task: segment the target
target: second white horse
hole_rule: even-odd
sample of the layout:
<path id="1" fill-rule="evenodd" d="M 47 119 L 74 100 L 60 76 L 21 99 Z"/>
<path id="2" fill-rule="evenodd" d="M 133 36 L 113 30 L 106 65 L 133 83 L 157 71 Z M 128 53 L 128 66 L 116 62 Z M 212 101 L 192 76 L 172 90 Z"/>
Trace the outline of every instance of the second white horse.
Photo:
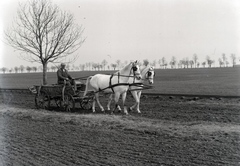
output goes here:
<path id="1" fill-rule="evenodd" d="M 145 83 L 143 82 L 148 81 L 149 84 L 153 84 L 154 82 L 154 75 L 155 77 L 154 67 L 150 66 L 145 66 L 145 67 L 141 69 L 141 73 L 142 79 L 138 80 L 133 79 L 135 78 L 130 78 L 129 81 L 130 84 L 133 83 L 133 85 L 128 87 L 131 93 L 135 100 L 135 104 L 128 109 L 131 111 L 135 108 L 138 113 L 141 113 L 140 108 L 139 109 L 141 95 L 143 87 L 141 86 L 134 86 L 134 83 Z M 109 98 L 109 100 L 107 105 L 107 109 L 110 110 L 110 105 L 114 94 L 111 94 Z M 120 110 L 120 107 L 117 108 Z"/>

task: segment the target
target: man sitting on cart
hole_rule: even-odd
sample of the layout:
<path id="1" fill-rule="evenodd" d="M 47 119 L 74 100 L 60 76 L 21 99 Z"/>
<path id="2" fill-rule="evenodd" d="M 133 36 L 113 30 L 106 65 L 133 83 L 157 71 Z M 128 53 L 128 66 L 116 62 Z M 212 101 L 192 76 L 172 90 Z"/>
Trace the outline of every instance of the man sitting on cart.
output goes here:
<path id="1" fill-rule="evenodd" d="M 62 84 L 67 83 L 65 84 L 69 86 L 74 85 L 74 89 L 76 90 L 76 85 L 75 81 L 68 72 L 65 68 L 66 64 L 65 63 L 61 63 L 60 67 L 57 72 L 58 82 L 58 84 Z"/>

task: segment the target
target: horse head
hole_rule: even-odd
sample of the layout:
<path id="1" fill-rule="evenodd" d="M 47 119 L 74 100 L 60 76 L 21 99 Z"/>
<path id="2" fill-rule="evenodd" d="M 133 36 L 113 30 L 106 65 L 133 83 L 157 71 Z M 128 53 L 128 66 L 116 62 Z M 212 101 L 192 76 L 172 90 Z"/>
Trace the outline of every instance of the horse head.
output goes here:
<path id="1" fill-rule="evenodd" d="M 146 78 L 149 82 L 149 84 L 153 84 L 155 75 L 154 68 L 155 67 L 149 67 L 148 70 L 145 75 Z"/>
<path id="2" fill-rule="evenodd" d="M 136 61 L 131 63 L 132 64 L 132 68 L 131 69 L 133 72 L 134 77 L 135 77 L 139 80 L 142 78 L 140 69 L 137 59 Z"/>

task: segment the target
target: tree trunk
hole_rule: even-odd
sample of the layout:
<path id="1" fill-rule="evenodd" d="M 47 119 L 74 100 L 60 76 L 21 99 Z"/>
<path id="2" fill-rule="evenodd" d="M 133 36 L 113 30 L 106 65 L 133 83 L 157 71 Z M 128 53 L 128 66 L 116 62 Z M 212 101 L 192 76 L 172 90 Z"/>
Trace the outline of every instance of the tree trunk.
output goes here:
<path id="1" fill-rule="evenodd" d="M 47 62 L 45 63 L 43 63 L 43 85 L 46 85 L 47 83 Z"/>

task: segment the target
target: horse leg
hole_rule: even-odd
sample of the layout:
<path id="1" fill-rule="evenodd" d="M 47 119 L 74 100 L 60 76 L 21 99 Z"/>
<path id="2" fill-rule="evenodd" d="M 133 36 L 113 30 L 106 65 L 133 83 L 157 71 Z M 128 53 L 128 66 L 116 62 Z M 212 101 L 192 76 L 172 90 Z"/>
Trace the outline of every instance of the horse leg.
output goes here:
<path id="1" fill-rule="evenodd" d="M 121 108 L 119 104 L 118 104 L 115 106 L 119 113 L 121 110 Z M 113 93 L 113 95 L 114 95 L 114 94 Z M 113 97 L 112 98 L 113 100 Z"/>
<path id="2" fill-rule="evenodd" d="M 111 102 L 114 98 L 114 94 L 111 94 L 109 97 L 108 103 L 107 106 L 107 110 L 110 111 L 111 109 L 110 108 Z M 117 110 L 121 111 L 121 107 L 117 104 L 116 109 L 119 109 Z"/>
<path id="3" fill-rule="evenodd" d="M 99 100 L 99 93 L 95 93 L 95 96 L 97 103 L 103 113 L 105 111 Z"/>
<path id="4" fill-rule="evenodd" d="M 107 106 L 107 110 L 110 111 L 111 109 L 110 108 L 111 102 L 113 98 L 113 94 L 110 94 Z"/>
<path id="5" fill-rule="evenodd" d="M 118 107 L 119 106 L 118 103 L 120 97 L 120 93 L 115 93 L 114 96 L 114 103 L 115 101 L 114 105 L 115 103 L 115 108 L 114 109 L 111 113 L 115 112 L 115 111 Z"/>
<path id="6" fill-rule="evenodd" d="M 125 103 L 127 92 L 124 92 L 122 95 L 122 99 L 124 111 L 125 114 L 128 115 L 127 106 L 126 108 Z"/>
<path id="7" fill-rule="evenodd" d="M 139 110 L 140 103 L 140 99 L 142 90 L 141 92 L 140 90 L 137 94 L 138 98 L 137 107 L 137 112 L 140 113 L 141 113 L 140 108 Z"/>
<path id="8" fill-rule="evenodd" d="M 93 114 L 95 112 L 95 108 L 96 98 L 95 95 L 92 103 L 92 108 Z"/>
<path id="9" fill-rule="evenodd" d="M 135 107 L 137 107 L 139 102 L 139 98 L 137 92 L 138 91 L 133 91 L 131 92 L 133 97 L 135 100 L 135 104 L 129 108 L 131 112 Z"/>

